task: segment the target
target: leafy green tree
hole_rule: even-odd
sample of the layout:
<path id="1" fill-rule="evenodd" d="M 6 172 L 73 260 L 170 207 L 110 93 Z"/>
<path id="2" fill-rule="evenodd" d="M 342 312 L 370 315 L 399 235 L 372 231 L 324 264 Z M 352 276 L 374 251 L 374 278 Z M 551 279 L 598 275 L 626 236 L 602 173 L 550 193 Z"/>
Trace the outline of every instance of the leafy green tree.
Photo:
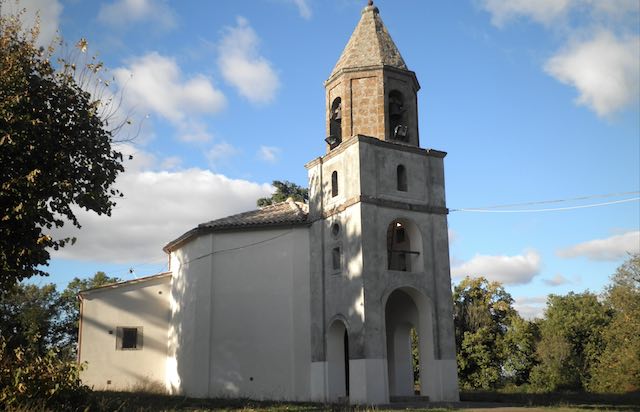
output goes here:
<path id="1" fill-rule="evenodd" d="M 537 363 L 535 355 L 540 333 L 537 323 L 523 319 L 519 316 L 511 316 L 508 327 L 503 339 L 503 356 L 504 362 L 502 366 L 502 370 L 507 379 L 512 383 L 516 385 L 521 385 L 529 382 L 529 377 L 532 369 Z"/>
<path id="2" fill-rule="evenodd" d="M 572 292 L 565 296 L 550 295 L 547 302 L 547 307 L 545 311 L 545 319 L 540 323 L 541 335 L 541 340 L 536 351 L 540 364 L 534 367 L 531 376 L 531 382 L 534 387 L 540 390 L 554 391 L 564 389 L 585 390 L 590 379 L 591 368 L 596 365 L 604 349 L 603 333 L 611 318 L 611 313 L 604 304 L 600 302 L 595 294 L 587 292 L 577 294 Z"/>
<path id="3" fill-rule="evenodd" d="M 76 66 L 63 61 L 58 71 L 50 61 L 54 48 L 42 49 L 36 46 L 37 27 L 26 34 L 20 25 L 19 16 L 0 16 L 0 274 L 0 292 L 33 275 L 46 275 L 41 265 L 47 265 L 50 257 L 48 249 L 57 249 L 76 239 L 54 239 L 51 235 L 51 228 L 64 226 L 65 220 L 77 227 L 81 227 L 72 208 L 77 207 L 109 215 L 115 203 L 113 199 L 121 194 L 112 187 L 117 175 L 123 171 L 122 154 L 112 148 L 112 131 L 108 130 L 106 120 L 100 116 L 100 101 L 84 90 L 76 81 Z M 87 70 L 97 70 L 97 64 Z"/>
<path id="4" fill-rule="evenodd" d="M 276 190 L 270 197 L 261 198 L 257 200 L 257 206 L 262 207 L 285 201 L 290 197 L 295 201 L 304 202 L 308 202 L 308 189 L 291 182 L 274 180 L 272 183 Z"/>
<path id="5" fill-rule="evenodd" d="M 497 387 L 502 381 L 502 372 L 504 361 L 504 337 L 508 330 L 512 318 L 518 316 L 513 306 L 513 299 L 498 282 L 490 282 L 484 277 L 474 278 L 466 277 L 454 289 L 454 321 L 457 352 L 458 374 L 461 386 L 465 388 L 480 388 L 487 389 Z"/>
<path id="6" fill-rule="evenodd" d="M 74 354 L 78 338 L 79 316 L 80 303 L 78 297 L 78 293 L 84 290 L 90 289 L 123 281 L 120 278 L 107 276 L 104 272 L 98 271 L 91 278 L 83 279 L 76 277 L 71 281 L 61 295 L 61 302 L 64 312 L 62 315 L 63 345 L 70 348 Z"/>
<path id="7" fill-rule="evenodd" d="M 38 354 L 44 354 L 49 348 L 61 348 L 64 334 L 64 328 L 60 317 L 62 306 L 60 295 L 53 284 L 49 284 L 42 286 L 19 284 L 14 286 L 0 300 L 0 334 L 6 343 L 8 351 L 12 351 L 19 347 L 28 348 Z"/>
<path id="8" fill-rule="evenodd" d="M 605 303 L 611 307 L 613 314 L 611 322 L 606 328 L 603 333 L 604 348 L 597 364 L 593 369 L 589 389 L 594 391 L 605 392 L 623 392 L 640 391 L 640 254 L 635 254 L 630 257 L 616 272 L 612 277 L 612 281 L 605 294 Z"/>

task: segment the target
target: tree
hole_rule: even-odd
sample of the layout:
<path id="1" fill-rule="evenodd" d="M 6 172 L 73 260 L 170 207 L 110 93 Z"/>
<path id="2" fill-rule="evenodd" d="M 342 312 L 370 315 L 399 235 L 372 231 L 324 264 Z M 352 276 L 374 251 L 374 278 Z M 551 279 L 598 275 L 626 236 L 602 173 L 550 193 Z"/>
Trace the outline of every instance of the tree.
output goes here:
<path id="1" fill-rule="evenodd" d="M 541 339 L 537 349 L 537 354 L 540 364 L 535 366 L 531 374 L 531 382 L 534 387 L 540 390 L 554 391 L 563 389 L 584 390 L 589 382 L 592 368 L 598 361 L 604 348 L 603 332 L 611 318 L 611 313 L 604 304 L 599 301 L 597 295 L 587 292 L 577 294 L 572 292 L 564 296 L 552 295 L 548 297 L 545 319 L 540 323 Z"/>
<path id="2" fill-rule="evenodd" d="M 257 200 L 257 206 L 262 207 L 285 201 L 290 197 L 295 201 L 304 202 L 308 202 L 308 189 L 291 182 L 274 180 L 272 184 L 276 189 L 274 193 L 269 197 L 261 198 Z"/>
<path id="3" fill-rule="evenodd" d="M 56 70 L 51 62 L 53 47 L 44 50 L 36 46 L 37 27 L 25 34 L 22 30 L 18 16 L 0 17 L 0 274 L 0 291 L 6 290 L 19 281 L 34 275 L 47 275 L 40 265 L 47 265 L 50 257 L 48 250 L 63 247 L 76 239 L 53 239 L 50 229 L 65 225 L 65 220 L 77 227 L 81 227 L 72 208 L 77 207 L 109 215 L 115 203 L 113 199 L 121 194 L 112 187 L 117 175 L 123 171 L 122 154 L 112 148 L 112 132 L 107 129 L 106 121 L 99 115 L 100 101 L 84 90 L 76 81 L 76 66 L 63 61 L 61 70 Z M 98 70 L 93 65 L 89 70 Z"/>
<path id="4" fill-rule="evenodd" d="M 458 376 L 462 387 L 488 389 L 497 387 L 501 383 L 502 377 L 505 352 L 504 348 L 504 337 L 508 330 L 512 318 L 517 317 L 517 313 L 512 306 L 513 299 L 498 282 L 490 282 L 483 277 L 475 278 L 466 277 L 454 289 L 454 320 L 458 367 Z"/>
<path id="5" fill-rule="evenodd" d="M 62 315 L 63 343 L 66 347 L 69 347 L 71 352 L 75 353 L 75 346 L 78 340 L 79 316 L 80 303 L 78 297 L 78 293 L 84 290 L 90 289 L 123 281 L 120 278 L 107 276 L 104 272 L 98 271 L 90 279 L 80 279 L 76 277 L 71 281 L 61 295 L 62 307 L 64 311 Z"/>
<path id="6" fill-rule="evenodd" d="M 47 284 L 43 286 L 17 284 L 0 299 L 0 334 L 7 346 L 7 351 L 12 351 L 17 348 L 28 348 L 38 354 L 42 355 L 52 348 L 60 348 L 64 331 L 60 315 L 62 307 L 59 293 L 58 293 L 54 284 Z"/>
<path id="7" fill-rule="evenodd" d="M 535 355 L 538 342 L 540 340 L 538 324 L 516 315 L 509 318 L 508 328 L 503 339 L 503 357 L 504 361 L 502 369 L 505 376 L 509 381 L 516 385 L 521 385 L 529 382 L 530 372 L 537 363 Z"/>
<path id="8" fill-rule="evenodd" d="M 609 305 L 613 313 L 611 321 L 602 334 L 604 347 L 597 364 L 593 369 L 589 389 L 602 392 L 628 392 L 640 390 L 640 254 L 635 254 L 630 257 L 616 272 L 612 277 L 612 281 L 605 293 L 605 304 Z"/>

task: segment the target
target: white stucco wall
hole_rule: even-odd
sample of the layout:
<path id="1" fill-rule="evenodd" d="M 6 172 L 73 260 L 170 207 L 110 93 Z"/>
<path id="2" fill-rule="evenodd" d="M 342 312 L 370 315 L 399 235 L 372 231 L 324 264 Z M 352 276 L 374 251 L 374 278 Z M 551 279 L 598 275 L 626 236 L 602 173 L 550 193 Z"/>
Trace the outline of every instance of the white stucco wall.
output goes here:
<path id="1" fill-rule="evenodd" d="M 123 390 L 140 389 L 146 384 L 164 385 L 167 353 L 167 334 L 169 318 L 169 296 L 171 279 L 170 275 L 151 277 L 147 280 L 122 284 L 115 287 L 102 288 L 87 292 L 82 294 L 82 314 L 80 334 L 79 361 L 87 362 L 86 369 L 80 373 L 83 383 L 96 389 Z M 117 327 L 142 327 L 143 338 L 141 350 L 117 350 L 116 345 Z"/>
<path id="2" fill-rule="evenodd" d="M 306 226 L 288 227 L 212 233 L 200 236 L 171 253 L 171 268 L 174 278 L 172 293 L 172 318 L 169 339 L 171 343 L 170 368 L 166 377 L 173 392 L 202 397 L 250 397 L 256 399 L 277 399 L 300 400 L 309 398 L 310 337 L 309 314 L 309 251 L 308 230 Z"/>

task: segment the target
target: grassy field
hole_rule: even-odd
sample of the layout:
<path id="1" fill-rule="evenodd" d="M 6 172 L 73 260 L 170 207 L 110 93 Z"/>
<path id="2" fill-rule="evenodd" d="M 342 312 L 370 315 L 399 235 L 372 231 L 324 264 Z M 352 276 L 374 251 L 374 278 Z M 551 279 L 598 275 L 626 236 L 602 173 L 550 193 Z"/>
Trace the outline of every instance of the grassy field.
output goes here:
<path id="1" fill-rule="evenodd" d="M 354 412 L 377 411 L 381 412 L 395 410 L 412 411 L 427 410 L 431 412 L 450 411 L 481 412 L 535 412 L 614 411 L 640 411 L 640 393 L 620 395 L 606 394 L 562 393 L 540 394 L 485 392 L 461 392 L 461 402 L 453 404 L 434 403 L 412 404 L 393 404 L 380 407 L 352 406 L 341 404 L 331 404 L 255 401 L 244 399 L 198 399 L 147 393 L 117 392 L 93 392 L 85 406 L 78 407 L 77 411 L 120 411 L 124 412 L 171 411 L 187 411 L 191 412 L 202 411 L 276 411 L 299 412 L 322 411 L 349 411 Z M 48 409 L 35 406 L 14 409 L 14 412 L 40 412 Z"/>
<path id="2" fill-rule="evenodd" d="M 408 411 L 423 410 L 427 408 L 432 412 L 462 410 L 471 412 L 476 411 L 506 412 L 515 411 L 533 412 L 542 411 L 560 411 L 564 412 L 592 410 L 613 411 L 640 411 L 640 393 L 635 393 L 622 395 L 614 394 L 557 393 L 545 394 L 483 392 L 461 392 L 461 403 L 451 404 L 400 404 L 383 407 L 350 406 L 341 404 L 292 403 L 257 401 L 242 399 L 197 399 L 162 395 L 120 392 L 94 392 L 91 410 L 108 411 L 277 411 L 305 412 L 312 411 L 372 411 L 403 410 Z"/>

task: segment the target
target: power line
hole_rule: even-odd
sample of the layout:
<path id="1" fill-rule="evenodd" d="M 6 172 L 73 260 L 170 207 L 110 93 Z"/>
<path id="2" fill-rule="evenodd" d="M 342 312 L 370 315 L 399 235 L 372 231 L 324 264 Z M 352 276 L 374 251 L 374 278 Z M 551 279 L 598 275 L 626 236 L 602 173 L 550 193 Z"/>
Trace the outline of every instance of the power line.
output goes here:
<path id="1" fill-rule="evenodd" d="M 640 191 L 627 192 L 584 196 L 573 198 L 549 200 L 529 202 L 513 204 L 488 206 L 487 207 L 465 208 L 450 209 L 450 212 L 472 212 L 495 213 L 516 213 L 539 212 L 558 211 L 597 207 L 615 204 L 631 202 L 640 200 L 640 197 L 636 197 L 614 201 L 564 207 L 537 209 L 495 210 L 519 206 L 528 206 L 546 204 L 562 203 L 566 202 L 599 198 L 605 198 L 616 197 L 634 194 L 640 194 Z"/>
<path id="2" fill-rule="evenodd" d="M 600 203 L 574 206 L 554 208 L 542 209 L 531 209 L 509 210 L 502 210 L 480 209 L 453 209 L 449 212 L 454 212 L 458 211 L 463 212 L 473 212 L 496 213 L 515 213 L 538 212 L 544 212 L 557 211 L 579 209 L 596 207 L 629 202 L 636 201 L 640 200 L 640 197 L 633 198 L 615 201 Z"/>

